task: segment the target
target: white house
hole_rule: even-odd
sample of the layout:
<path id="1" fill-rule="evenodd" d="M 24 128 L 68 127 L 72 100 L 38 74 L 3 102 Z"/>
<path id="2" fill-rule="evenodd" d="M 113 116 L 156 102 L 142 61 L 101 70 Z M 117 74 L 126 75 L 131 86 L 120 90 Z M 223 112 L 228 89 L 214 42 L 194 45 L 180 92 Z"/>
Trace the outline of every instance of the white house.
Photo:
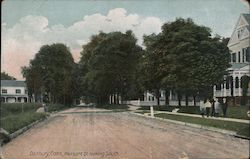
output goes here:
<path id="1" fill-rule="evenodd" d="M 214 96 L 217 97 L 233 97 L 239 102 L 240 97 L 242 96 L 242 76 L 246 76 L 250 77 L 250 14 L 241 14 L 237 22 L 233 32 L 227 46 L 229 48 L 231 56 L 231 66 L 228 70 L 229 72 L 229 76 L 224 78 L 224 82 L 215 86 L 214 89 Z M 248 84 L 248 94 L 250 97 L 250 84 Z"/>
<path id="2" fill-rule="evenodd" d="M 24 102 L 28 102 L 28 93 L 25 81 L 9 80 L 1 80 L 1 102 L 12 103 L 19 102 L 23 103 Z"/>

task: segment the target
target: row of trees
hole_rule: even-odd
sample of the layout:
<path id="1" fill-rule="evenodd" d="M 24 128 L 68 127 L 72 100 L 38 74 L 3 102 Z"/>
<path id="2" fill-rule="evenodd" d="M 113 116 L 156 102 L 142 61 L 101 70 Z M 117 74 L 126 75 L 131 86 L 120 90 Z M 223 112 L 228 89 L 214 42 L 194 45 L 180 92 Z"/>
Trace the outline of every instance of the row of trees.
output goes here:
<path id="1" fill-rule="evenodd" d="M 46 45 L 42 47 L 33 60 L 31 60 L 29 66 L 23 68 L 23 74 L 26 79 L 30 93 L 38 95 L 42 93 L 47 94 L 49 102 L 70 103 L 75 98 L 82 96 L 87 100 L 93 101 L 100 104 L 107 103 L 112 96 L 114 103 L 118 103 L 118 96 L 125 100 L 141 97 L 144 91 L 148 90 L 154 93 L 157 98 L 159 104 L 160 90 L 173 90 L 177 92 L 180 100 L 182 95 L 195 97 L 198 95 L 203 97 L 211 95 L 212 86 L 220 81 L 226 73 L 226 70 L 229 66 L 229 51 L 226 46 L 227 40 L 218 36 L 212 38 L 210 29 L 206 27 L 197 25 L 190 19 L 180 19 L 173 22 L 163 24 L 161 33 L 144 36 L 144 49 L 137 44 L 137 40 L 131 30 L 125 33 L 117 32 L 105 33 L 101 32 L 91 37 L 90 42 L 83 46 L 81 54 L 81 61 L 75 64 L 69 50 L 65 45 L 61 44 Z"/>

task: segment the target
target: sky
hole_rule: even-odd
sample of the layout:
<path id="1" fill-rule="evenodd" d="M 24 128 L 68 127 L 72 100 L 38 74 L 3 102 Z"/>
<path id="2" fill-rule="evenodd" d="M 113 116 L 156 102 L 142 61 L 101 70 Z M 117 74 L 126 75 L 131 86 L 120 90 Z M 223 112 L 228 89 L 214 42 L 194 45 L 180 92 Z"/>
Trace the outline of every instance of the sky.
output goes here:
<path id="1" fill-rule="evenodd" d="M 75 61 L 78 62 L 80 58 L 80 53 L 83 45 L 87 43 L 92 35 L 97 34 L 101 31 L 105 32 L 118 31 L 124 32 L 129 29 L 133 31 L 138 40 L 138 44 L 142 46 L 143 40 L 142 36 L 160 32 L 162 24 L 173 21 L 177 18 L 192 18 L 196 24 L 211 27 L 213 35 L 217 34 L 224 37 L 230 37 L 238 19 L 241 13 L 249 13 L 249 7 L 245 1 L 241 0 L 115 0 L 38 0 L 3 0 L 2 5 L 1 24 L 2 28 L 1 33 L 1 72 L 4 71 L 22 81 L 21 66 L 28 66 L 30 61 L 38 51 L 42 45 L 56 43 L 64 43 L 69 47 Z"/>

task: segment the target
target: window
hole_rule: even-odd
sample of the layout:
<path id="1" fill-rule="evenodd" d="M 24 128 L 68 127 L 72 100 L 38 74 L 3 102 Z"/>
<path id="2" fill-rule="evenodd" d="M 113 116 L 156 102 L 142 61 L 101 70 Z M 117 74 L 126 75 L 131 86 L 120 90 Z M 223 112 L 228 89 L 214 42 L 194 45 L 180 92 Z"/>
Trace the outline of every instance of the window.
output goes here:
<path id="1" fill-rule="evenodd" d="M 241 60 L 240 51 L 239 53 L 238 51 L 238 61 L 240 64 Z"/>
<path id="2" fill-rule="evenodd" d="M 7 89 L 2 89 L 2 93 L 5 94 L 7 93 Z"/>
<path id="3" fill-rule="evenodd" d="M 236 53 L 232 53 L 232 62 L 236 62 Z"/>
<path id="4" fill-rule="evenodd" d="M 238 33 L 238 39 L 241 39 L 243 35 L 244 31 L 244 28 L 240 28 L 242 29 L 239 29 L 237 33 Z"/>
<path id="5" fill-rule="evenodd" d="M 236 77 L 235 82 L 235 88 L 239 88 L 239 79 L 240 78 Z"/>
<path id="6" fill-rule="evenodd" d="M 245 62 L 246 52 L 246 48 L 243 48 L 242 51 L 242 62 L 244 63 Z"/>
<path id="7" fill-rule="evenodd" d="M 20 89 L 16 89 L 16 94 L 20 94 L 21 92 L 21 90 Z"/>
<path id="8" fill-rule="evenodd" d="M 250 62 L 250 47 L 247 47 L 246 50 L 246 61 L 249 62 Z"/>
<path id="9" fill-rule="evenodd" d="M 216 84 L 216 90 L 221 90 L 221 84 Z"/>
<path id="10" fill-rule="evenodd" d="M 238 39 L 240 39 L 241 35 L 241 33 L 239 29 L 238 31 Z"/>

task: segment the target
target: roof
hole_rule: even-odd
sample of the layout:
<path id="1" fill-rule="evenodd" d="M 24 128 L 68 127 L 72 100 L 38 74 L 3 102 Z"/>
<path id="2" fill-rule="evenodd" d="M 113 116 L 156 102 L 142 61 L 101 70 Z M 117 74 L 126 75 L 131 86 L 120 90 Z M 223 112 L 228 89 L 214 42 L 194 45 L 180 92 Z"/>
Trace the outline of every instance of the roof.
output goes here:
<path id="1" fill-rule="evenodd" d="M 239 69 L 244 67 L 250 64 L 246 63 L 231 63 L 231 67 L 229 68 L 235 69 Z"/>
<path id="2" fill-rule="evenodd" d="M 25 81 L 10 80 L 1 80 L 1 88 L 2 86 L 9 87 L 26 87 L 26 85 Z"/>
<path id="3" fill-rule="evenodd" d="M 250 14 L 242 14 L 242 15 L 248 23 L 249 25 L 250 23 Z"/>

